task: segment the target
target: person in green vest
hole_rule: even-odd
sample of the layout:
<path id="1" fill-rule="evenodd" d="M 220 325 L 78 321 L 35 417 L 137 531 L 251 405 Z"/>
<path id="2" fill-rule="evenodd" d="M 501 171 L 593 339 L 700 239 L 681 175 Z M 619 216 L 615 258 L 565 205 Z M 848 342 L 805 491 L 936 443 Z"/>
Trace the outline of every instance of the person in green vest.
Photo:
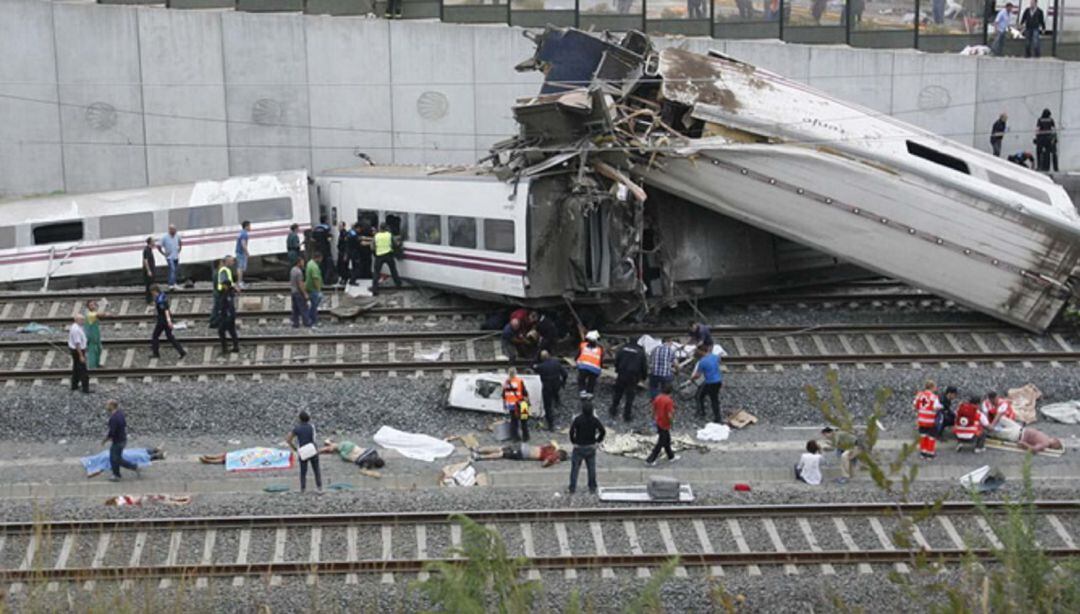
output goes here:
<path id="1" fill-rule="evenodd" d="M 305 275 L 305 288 L 308 294 L 309 306 L 309 315 L 307 319 L 311 327 L 317 326 L 318 308 L 321 301 L 323 280 L 322 275 L 321 262 L 324 255 L 320 252 L 315 252 L 314 256 L 307 264 Z"/>
<path id="2" fill-rule="evenodd" d="M 388 265 L 396 287 L 401 287 L 402 284 L 397 271 L 396 262 L 394 257 L 393 236 L 386 223 L 382 223 L 374 237 L 374 245 L 375 259 L 371 291 L 373 295 L 377 294 L 383 263 Z"/>
<path id="3" fill-rule="evenodd" d="M 92 299 L 87 301 L 86 308 L 84 329 L 87 339 L 87 369 L 96 369 L 100 368 L 100 360 L 102 352 L 102 347 L 100 325 L 100 319 L 109 315 L 104 312 L 99 310 L 98 304 L 96 300 Z"/>

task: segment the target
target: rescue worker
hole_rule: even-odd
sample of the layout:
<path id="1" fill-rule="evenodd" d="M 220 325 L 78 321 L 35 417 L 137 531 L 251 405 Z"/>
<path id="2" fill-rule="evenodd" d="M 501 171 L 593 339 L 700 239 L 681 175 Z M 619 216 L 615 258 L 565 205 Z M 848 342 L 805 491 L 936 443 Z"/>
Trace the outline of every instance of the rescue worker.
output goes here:
<path id="1" fill-rule="evenodd" d="M 156 284 L 151 286 L 151 291 L 154 301 L 156 316 L 156 324 L 152 334 L 151 347 L 153 358 L 160 358 L 159 351 L 159 338 L 163 332 L 167 339 L 178 353 L 181 360 L 185 357 L 186 353 L 173 334 L 174 325 L 167 295 Z"/>
<path id="2" fill-rule="evenodd" d="M 917 427 L 920 434 L 919 451 L 924 460 L 933 460 L 936 455 L 936 427 L 938 412 L 943 408 L 937 393 L 937 386 L 935 382 L 928 380 L 925 385 L 924 389 L 917 394 L 913 402 L 913 406 L 917 414 Z"/>
<path id="3" fill-rule="evenodd" d="M 617 416 L 619 402 L 625 397 L 625 403 L 623 411 L 624 421 L 630 422 L 632 418 L 632 407 L 636 394 L 638 384 L 644 380 L 648 374 L 647 360 L 644 350 L 635 340 L 631 340 L 620 348 L 616 354 L 615 359 L 616 380 L 609 414 L 613 419 Z"/>
<path id="4" fill-rule="evenodd" d="M 965 444 L 974 443 L 974 453 L 983 453 L 986 435 L 986 428 L 990 425 L 987 417 L 980 409 L 980 398 L 972 397 L 967 401 L 959 404 L 956 414 L 956 419 L 953 428 L 953 433 L 957 441 L 957 452 L 961 451 Z"/>
<path id="5" fill-rule="evenodd" d="M 383 223 L 373 238 L 375 260 L 371 290 L 374 296 L 377 292 L 383 264 L 388 265 L 396 288 L 403 286 L 398 274 L 393 251 L 393 236 L 387 225 Z"/>
<path id="6" fill-rule="evenodd" d="M 937 423 L 935 429 L 937 438 L 943 442 L 946 429 L 950 429 L 954 426 L 956 417 L 955 409 L 956 401 L 958 397 L 958 389 L 953 386 L 948 386 L 941 398 L 942 408 L 939 412 L 937 418 Z"/>
<path id="7" fill-rule="evenodd" d="M 585 340 L 579 346 L 579 351 L 576 361 L 578 373 L 578 389 L 591 395 L 594 393 L 595 385 L 603 367 L 604 348 L 599 344 L 600 335 L 598 331 L 593 330 L 586 333 Z"/>
<path id="8" fill-rule="evenodd" d="M 994 391 L 989 391 L 981 405 L 981 409 L 991 423 L 998 420 L 999 416 L 1011 420 L 1016 420 L 1016 415 L 1010 400 L 1005 395 L 1000 395 Z"/>
<path id="9" fill-rule="evenodd" d="M 555 358 L 546 350 L 542 350 L 539 357 L 540 361 L 532 367 L 534 371 L 540 378 L 542 386 L 542 396 L 545 421 L 549 431 L 553 431 L 555 427 L 555 420 L 556 408 L 561 409 L 561 403 L 560 392 L 567 379 L 566 370 L 561 361 Z"/>
<path id="10" fill-rule="evenodd" d="M 539 314 L 533 311 L 531 315 L 536 316 L 535 324 L 531 332 L 535 334 L 535 340 L 538 352 L 548 351 L 549 353 L 554 352 L 554 347 L 559 337 L 558 328 L 554 320 L 546 314 Z"/>
<path id="11" fill-rule="evenodd" d="M 331 239 L 332 229 L 327 222 L 327 216 L 320 216 L 320 223 L 315 226 L 312 232 L 312 237 L 315 244 L 316 251 L 322 254 L 322 260 L 320 264 L 324 284 L 328 284 L 332 283 L 333 279 L 331 244 Z"/>
<path id="12" fill-rule="evenodd" d="M 219 321 L 218 334 L 221 344 L 223 354 L 231 352 L 239 353 L 238 338 L 236 327 L 236 314 L 235 291 L 231 283 L 227 279 L 222 285 L 220 314 Z M 230 350 L 226 340 L 226 333 L 232 338 L 232 348 Z"/>
<path id="13" fill-rule="evenodd" d="M 227 282 L 237 291 L 233 279 L 232 267 L 235 261 L 233 255 L 227 255 L 219 261 L 215 270 L 213 283 L 214 293 L 213 309 L 210 320 L 210 327 L 216 329 L 220 326 L 220 318 L 221 300 L 224 283 Z"/>
<path id="14" fill-rule="evenodd" d="M 689 332 L 689 339 L 692 344 L 697 346 L 706 345 L 711 346 L 714 344 L 710 329 L 706 324 L 700 322 L 692 325 Z"/>
<path id="15" fill-rule="evenodd" d="M 366 217 L 361 220 L 358 230 L 358 254 L 359 272 L 358 279 L 369 279 L 372 277 L 373 259 L 372 261 L 375 229 Z M 393 248 L 393 244 L 391 244 L 391 252 Z"/>
<path id="16" fill-rule="evenodd" d="M 299 225 L 295 223 L 290 225 L 290 231 L 287 237 L 286 245 L 289 268 L 293 266 L 301 254 L 301 239 L 299 233 Z"/>
<path id="17" fill-rule="evenodd" d="M 356 285 L 361 277 L 360 255 L 361 245 L 361 240 L 360 236 L 361 226 L 360 222 L 356 222 L 347 232 L 345 241 L 347 257 L 350 269 L 348 280 L 349 285 Z"/>
<path id="18" fill-rule="evenodd" d="M 720 365 L 720 357 L 712 351 L 713 346 L 709 344 L 704 344 L 698 347 L 697 354 L 699 358 L 694 370 L 691 375 L 691 382 L 696 381 L 698 377 L 702 377 L 703 383 L 698 389 L 696 396 L 697 415 L 700 417 L 705 415 L 704 402 L 707 396 L 710 401 L 712 416 L 712 421 L 719 424 L 723 422 L 719 401 L 719 394 L 723 384 L 722 373 Z"/>
<path id="19" fill-rule="evenodd" d="M 522 379 L 518 376 L 515 368 L 511 367 L 507 373 L 507 378 L 503 384 L 503 399 L 504 405 L 511 419 L 511 437 L 513 441 L 529 441 L 529 436 L 527 423 L 528 417 L 528 392 Z"/>
<path id="20" fill-rule="evenodd" d="M 338 230 L 336 271 L 339 280 L 348 280 L 350 277 L 348 251 L 348 236 L 349 228 L 345 222 L 341 222 Z"/>

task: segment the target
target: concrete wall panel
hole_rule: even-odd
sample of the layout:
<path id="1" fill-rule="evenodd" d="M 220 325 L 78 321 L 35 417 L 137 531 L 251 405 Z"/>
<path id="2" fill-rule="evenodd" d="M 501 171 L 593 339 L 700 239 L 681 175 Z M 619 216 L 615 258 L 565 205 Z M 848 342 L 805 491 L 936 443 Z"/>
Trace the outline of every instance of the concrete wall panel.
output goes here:
<path id="1" fill-rule="evenodd" d="M 476 142 L 478 157 L 486 155 L 491 145 L 518 132 L 511 108 L 516 99 L 537 94 L 543 79 L 542 74 L 536 71 L 520 73 L 513 70 L 513 66 L 531 57 L 535 50 L 534 45 L 522 35 L 522 30 L 515 28 L 484 28 L 475 30 L 473 59 L 474 63 Z"/>
<path id="2" fill-rule="evenodd" d="M 1076 104 L 1080 99 L 1080 64 L 1072 62 L 1064 64 L 1064 78 L 1062 82 L 1062 101 L 1061 114 L 1058 120 L 1060 169 L 1080 170 L 1080 104 Z"/>
<path id="3" fill-rule="evenodd" d="M 363 152 L 378 164 L 392 162 L 389 37 L 388 21 L 358 18 L 314 16 L 305 18 L 313 167 L 314 172 L 358 164 L 355 152 Z"/>
<path id="4" fill-rule="evenodd" d="M 138 11 L 143 91 L 147 140 L 147 164 L 150 185 L 176 183 L 228 176 L 229 172 L 221 25 L 220 14 L 211 12 L 145 9 Z"/>
<path id="5" fill-rule="evenodd" d="M 310 135 L 310 116 L 307 82 L 307 67 L 304 16 L 296 14 L 259 14 L 222 12 L 230 171 L 232 175 L 298 168 L 311 168 Z"/>
<path id="6" fill-rule="evenodd" d="M 395 21 L 390 24 L 390 35 L 394 145 L 394 162 L 406 164 L 445 163 L 457 164 L 474 162 L 476 158 L 476 116 L 474 58 L 474 33 L 483 27 L 462 28 L 444 24 L 427 22 Z"/>
<path id="7" fill-rule="evenodd" d="M 14 0 L 6 4 L 4 15 L 0 15 L 0 57 L 5 58 L 0 64 L 0 183 L 0 197 L 50 192 L 64 189 L 62 153 L 60 141 L 60 109 L 57 103 L 56 72 L 52 23 L 52 5 L 34 0 Z"/>
<path id="8" fill-rule="evenodd" d="M 892 96 L 892 116 L 967 145 L 975 144 L 978 148 L 989 149 L 985 139 L 974 142 L 975 103 L 977 72 L 977 60 L 973 57 L 954 55 L 931 55 L 899 51 L 894 54 L 894 66 Z"/>
<path id="9" fill-rule="evenodd" d="M 1009 129 L 1003 141 L 1003 156 L 1022 151 L 1036 152 L 1033 142 L 1036 119 L 1044 108 L 1049 108 L 1055 118 L 1060 120 L 1062 85 L 1064 78 L 1063 63 L 1051 60 L 1033 61 L 1003 58 L 978 58 L 978 70 L 977 103 L 975 117 L 976 143 L 982 148 L 987 140 L 993 123 L 1002 112 L 1007 112 Z"/>
<path id="10" fill-rule="evenodd" d="M 140 77 L 138 32 L 135 9 L 127 7 L 56 3 L 53 7 L 64 147 L 66 187 L 69 192 L 128 188 L 147 185 Z"/>
<path id="11" fill-rule="evenodd" d="M 852 102 L 882 113 L 889 113 L 892 101 L 893 52 L 885 51 L 831 47 L 810 47 L 809 84 L 848 102 Z"/>
<path id="12" fill-rule="evenodd" d="M 808 82 L 810 74 L 810 59 L 811 47 L 803 45 L 791 45 L 776 41 L 765 41 L 744 40 L 740 41 L 725 41 L 725 53 L 737 59 L 749 62 L 770 71 L 800 82 Z"/>

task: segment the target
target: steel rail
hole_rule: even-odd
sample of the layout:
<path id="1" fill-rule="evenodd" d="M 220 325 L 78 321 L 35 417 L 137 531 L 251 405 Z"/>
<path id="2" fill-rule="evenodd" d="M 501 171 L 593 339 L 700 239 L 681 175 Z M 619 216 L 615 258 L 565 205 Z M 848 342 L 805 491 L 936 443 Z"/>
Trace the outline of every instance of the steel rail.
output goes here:
<path id="1" fill-rule="evenodd" d="M 897 325 L 877 324 L 827 324 L 811 328 L 785 325 L 765 326 L 719 326 L 713 329 L 714 337 L 755 337 L 781 335 L 796 336 L 816 334 L 935 333 L 984 333 L 1011 332 L 1016 330 L 1008 325 L 992 323 L 946 324 L 942 323 L 902 323 Z M 311 334 L 255 335 L 245 336 L 243 340 L 247 344 L 355 343 L 389 341 L 452 341 L 497 336 L 500 331 L 475 329 L 443 331 L 417 330 L 363 332 L 346 331 L 341 333 L 315 332 Z M 607 332 L 608 336 L 617 338 L 643 335 L 666 336 L 681 334 L 685 329 L 675 327 L 656 326 L 637 328 L 616 328 Z M 39 339 L 21 339 L 0 342 L 0 350 L 51 349 L 56 341 Z M 147 345 L 145 337 L 110 337 L 104 341 L 110 347 L 135 347 Z M 186 344 L 218 344 L 221 340 L 215 335 L 179 337 Z"/>
<path id="2" fill-rule="evenodd" d="M 924 557 L 928 562 L 949 563 L 971 560 L 992 561 L 999 555 L 995 550 L 982 549 L 881 550 L 840 550 L 818 551 L 693 553 L 674 555 L 665 553 L 526 557 L 524 563 L 526 568 L 538 569 L 658 567 L 677 557 L 679 565 L 684 567 L 761 565 L 878 564 L 909 562 L 916 557 Z M 171 565 L 128 567 L 100 567 L 20 569 L 0 569 L 0 581 L 25 583 L 57 581 L 116 580 L 241 576 L 373 573 L 415 573 L 435 564 L 462 565 L 465 561 L 460 558 L 434 559 L 371 559 L 350 561 L 237 563 Z M 1043 554 L 1053 559 L 1080 558 L 1080 548 L 1051 548 L 1042 550 Z"/>
<path id="3" fill-rule="evenodd" d="M 21 291 L 0 292 L 0 302 L 9 301 L 18 301 L 87 300 L 101 298 L 117 299 L 121 298 L 144 299 L 145 292 L 140 289 L 106 288 L 108 289 L 72 289 L 41 292 L 35 291 Z M 263 296 L 290 292 L 288 282 L 259 282 L 258 285 L 250 285 L 241 292 L 247 296 L 255 295 Z M 185 288 L 180 287 L 168 291 L 168 295 L 180 297 L 209 297 L 213 290 L 208 287 Z M 380 288 L 380 292 L 386 291 L 397 293 L 418 290 L 418 286 L 407 286 L 399 288 L 392 285 Z M 332 291 L 336 286 L 325 286 L 325 291 Z"/>
<path id="4" fill-rule="evenodd" d="M 239 516 L 208 517 L 204 516 L 161 518 L 118 518 L 75 520 L 56 520 L 0 523 L 0 535 L 68 533 L 72 532 L 225 529 L 267 529 L 295 526 L 318 526 L 447 524 L 459 516 L 466 516 L 477 523 L 550 522 L 574 522 L 628 520 L 681 519 L 717 519 L 747 517 L 773 517 L 889 516 L 899 512 L 912 514 L 929 509 L 929 503 L 815 503 L 808 504 L 689 506 L 560 508 L 554 509 L 479 510 Z M 970 502 L 943 502 L 937 512 L 943 514 L 965 514 L 975 512 L 982 508 L 995 514 L 1015 504 L 1000 502 L 986 502 L 980 505 Z M 1031 503 L 1031 509 L 1038 513 L 1080 513 L 1080 500 L 1038 500 Z"/>
<path id="5" fill-rule="evenodd" d="M 480 315 L 490 312 L 492 308 L 465 306 L 460 307 L 415 307 L 393 308 L 383 307 L 361 310 L 356 318 L 423 316 L 447 317 L 457 315 Z M 11 317 L 0 319 L 0 326 L 9 325 L 18 325 L 34 322 L 40 324 L 69 324 L 72 318 L 70 314 L 63 316 L 48 316 L 27 318 Z M 288 318 L 292 311 L 283 309 L 270 309 L 254 311 L 239 310 L 237 315 L 240 320 L 263 318 Z M 102 319 L 102 323 L 119 322 L 153 322 L 157 316 L 151 312 L 142 313 L 114 314 Z M 174 322 L 188 319 L 207 320 L 211 312 L 196 312 L 187 311 L 173 313 Z M 320 317 L 337 317 L 329 310 L 319 309 Z"/>

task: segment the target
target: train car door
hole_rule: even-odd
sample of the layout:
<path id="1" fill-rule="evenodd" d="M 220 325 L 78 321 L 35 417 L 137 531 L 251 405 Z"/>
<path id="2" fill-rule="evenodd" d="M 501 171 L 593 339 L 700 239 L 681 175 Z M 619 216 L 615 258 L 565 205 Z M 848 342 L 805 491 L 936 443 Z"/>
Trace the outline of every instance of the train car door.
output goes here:
<path id="1" fill-rule="evenodd" d="M 586 268 L 586 276 L 590 291 L 606 289 L 610 281 L 610 259 L 606 207 L 599 205 L 586 214 L 583 219 L 585 226 L 584 257 Z"/>

